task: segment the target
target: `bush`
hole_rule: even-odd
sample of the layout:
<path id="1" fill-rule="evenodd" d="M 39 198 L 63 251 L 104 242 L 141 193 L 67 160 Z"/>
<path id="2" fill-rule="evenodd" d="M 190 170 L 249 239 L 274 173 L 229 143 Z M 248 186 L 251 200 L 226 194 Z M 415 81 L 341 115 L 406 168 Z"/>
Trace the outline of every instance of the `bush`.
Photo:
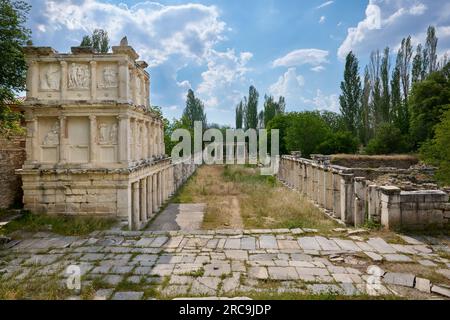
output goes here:
<path id="1" fill-rule="evenodd" d="M 436 178 L 444 184 L 450 185 L 450 109 L 443 114 L 441 123 L 436 125 L 435 130 L 434 138 L 424 143 L 420 149 L 421 158 L 428 163 L 437 166 L 438 170 L 436 173 Z"/>
<path id="2" fill-rule="evenodd" d="M 409 147 L 407 141 L 405 137 L 401 132 L 399 128 L 392 124 L 386 123 L 381 124 L 376 133 L 375 137 L 371 140 L 369 142 L 365 149 L 365 152 L 370 155 L 381 154 L 388 154 L 401 153 L 408 152 Z"/>
<path id="3" fill-rule="evenodd" d="M 328 154 L 326 155 L 341 153 L 352 154 L 357 152 L 358 148 L 358 140 L 351 132 L 345 131 L 339 131 L 339 132 L 331 134 L 328 138 L 317 147 L 315 152 L 321 154 Z"/>

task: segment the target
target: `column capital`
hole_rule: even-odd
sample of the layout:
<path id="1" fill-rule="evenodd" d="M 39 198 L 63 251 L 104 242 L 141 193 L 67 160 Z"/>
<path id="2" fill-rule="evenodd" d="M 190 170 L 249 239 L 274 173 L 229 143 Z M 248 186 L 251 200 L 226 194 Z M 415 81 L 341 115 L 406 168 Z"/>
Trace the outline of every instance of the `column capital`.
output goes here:
<path id="1" fill-rule="evenodd" d="M 96 66 L 97 64 L 97 62 L 95 61 L 90 61 L 90 65 L 92 66 Z"/>
<path id="2" fill-rule="evenodd" d="M 130 115 L 126 114 L 120 114 L 115 117 L 119 120 L 126 120 L 131 118 Z"/>
<path id="3" fill-rule="evenodd" d="M 95 121 L 97 117 L 95 116 L 97 115 L 89 115 L 89 119 L 92 121 Z"/>

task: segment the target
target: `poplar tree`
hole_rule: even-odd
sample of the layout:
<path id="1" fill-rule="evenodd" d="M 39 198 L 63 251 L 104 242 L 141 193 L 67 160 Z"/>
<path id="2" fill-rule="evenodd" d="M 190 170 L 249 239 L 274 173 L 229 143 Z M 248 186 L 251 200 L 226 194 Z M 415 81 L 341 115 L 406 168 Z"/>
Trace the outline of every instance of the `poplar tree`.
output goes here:
<path id="1" fill-rule="evenodd" d="M 358 70 L 359 69 L 358 60 L 354 54 L 351 52 L 347 55 L 346 60 L 344 74 L 344 79 L 341 83 L 340 87 L 342 92 L 339 98 L 340 104 L 340 108 L 347 130 L 356 135 L 358 126 L 358 115 L 360 114 L 361 90 L 361 82 Z"/>

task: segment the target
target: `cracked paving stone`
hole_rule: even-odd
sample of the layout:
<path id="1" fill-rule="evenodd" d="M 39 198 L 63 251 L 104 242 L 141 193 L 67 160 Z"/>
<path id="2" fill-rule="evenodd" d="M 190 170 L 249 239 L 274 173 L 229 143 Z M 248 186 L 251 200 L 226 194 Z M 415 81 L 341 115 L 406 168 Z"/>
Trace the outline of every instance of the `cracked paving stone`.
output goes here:
<path id="1" fill-rule="evenodd" d="M 101 289 L 95 292 L 94 300 L 105 300 L 109 299 L 114 291 L 114 289 Z"/>
<path id="2" fill-rule="evenodd" d="M 280 280 L 289 280 L 298 279 L 298 275 L 295 267 L 268 267 L 269 278 L 271 279 Z"/>
<path id="3" fill-rule="evenodd" d="M 123 276 L 117 275 L 108 275 L 103 278 L 103 279 L 107 284 L 112 285 L 116 285 L 120 283 L 123 279 Z"/>
<path id="4" fill-rule="evenodd" d="M 135 284 L 139 284 L 141 282 L 142 276 L 129 276 L 126 280 L 127 282 Z"/>
<path id="5" fill-rule="evenodd" d="M 174 285 L 189 285 L 194 281 L 194 277 L 189 276 L 173 275 L 170 279 L 169 284 Z"/>
<path id="6" fill-rule="evenodd" d="M 248 270 L 248 277 L 250 278 L 262 280 L 267 279 L 269 278 L 267 270 L 265 267 L 250 267 Z"/>
<path id="7" fill-rule="evenodd" d="M 297 240 L 300 246 L 303 250 L 321 250 L 321 248 L 319 244 L 314 237 L 302 237 Z"/>
<path id="8" fill-rule="evenodd" d="M 84 255 L 80 258 L 80 260 L 87 261 L 97 261 L 102 260 L 105 256 L 105 254 L 97 253 L 88 253 Z"/>
<path id="9" fill-rule="evenodd" d="M 311 285 L 307 285 L 308 290 L 314 294 L 337 294 L 341 293 L 342 289 L 339 286 L 331 284 L 309 284 Z"/>
<path id="10" fill-rule="evenodd" d="M 436 267 L 437 265 L 437 264 L 430 260 L 420 260 L 418 261 L 421 265 L 431 267 Z"/>
<path id="11" fill-rule="evenodd" d="M 231 277 L 228 277 L 223 280 L 221 290 L 223 291 L 221 292 L 228 293 L 234 292 L 236 291 L 240 284 L 240 273 L 233 273 Z"/>
<path id="12" fill-rule="evenodd" d="M 193 282 L 190 292 L 190 294 L 203 295 L 215 295 L 217 291 L 218 287 L 219 284 L 221 280 L 219 278 L 215 277 L 199 277 L 201 278 L 196 278 Z"/>
<path id="13" fill-rule="evenodd" d="M 161 247 L 167 242 L 169 238 L 165 236 L 161 236 L 163 237 L 158 237 L 154 239 L 155 240 L 151 243 L 150 247 Z"/>
<path id="14" fill-rule="evenodd" d="M 245 250 L 225 250 L 224 252 L 227 258 L 233 260 L 240 260 L 244 261 L 248 260 L 248 252 Z"/>
<path id="15" fill-rule="evenodd" d="M 189 286 L 187 285 L 169 285 L 160 291 L 163 296 L 170 297 L 186 295 L 187 294 L 189 290 Z"/>
<path id="16" fill-rule="evenodd" d="M 376 253 L 368 251 L 363 252 L 373 261 L 377 262 L 381 262 L 383 259 L 384 258 L 380 255 Z"/>
<path id="17" fill-rule="evenodd" d="M 405 255 L 399 254 L 385 254 L 383 255 L 386 260 L 386 261 L 391 262 L 412 262 L 412 259 Z"/>
<path id="18" fill-rule="evenodd" d="M 150 273 L 149 273 L 150 275 L 167 276 L 171 274 L 173 272 L 175 264 L 159 264 L 152 267 Z"/>
<path id="19" fill-rule="evenodd" d="M 406 273 L 394 273 L 388 272 L 383 276 L 383 281 L 388 284 L 400 285 L 410 287 L 414 287 L 414 285 L 415 275 Z"/>
<path id="20" fill-rule="evenodd" d="M 112 268 L 111 273 L 118 274 L 127 274 L 131 272 L 133 270 L 134 266 L 116 266 Z"/>
<path id="21" fill-rule="evenodd" d="M 263 249 L 278 249 L 277 241 L 275 237 L 272 235 L 261 235 L 259 239 L 259 247 Z"/>
<path id="22" fill-rule="evenodd" d="M 27 264 L 42 265 L 46 265 L 54 263 L 57 260 L 63 256 L 61 255 L 35 255 L 27 260 L 25 263 Z"/>
<path id="23" fill-rule="evenodd" d="M 207 276 L 220 276 L 224 274 L 228 274 L 231 273 L 231 267 L 229 262 L 221 262 L 219 263 L 214 263 L 208 264 L 203 266 L 204 270 L 204 275 Z"/>
<path id="24" fill-rule="evenodd" d="M 240 249 L 249 250 L 255 250 L 256 248 L 256 239 L 253 237 L 245 237 L 241 239 L 241 244 Z"/>
<path id="25" fill-rule="evenodd" d="M 144 292 L 137 292 L 132 291 L 128 292 L 116 292 L 112 298 L 112 300 L 141 300 L 144 294 Z"/>
<path id="26" fill-rule="evenodd" d="M 201 264 L 190 263 L 187 263 L 183 264 L 176 264 L 173 270 L 173 273 L 176 274 L 186 274 L 195 272 L 200 271 L 203 267 L 203 265 Z"/>
<path id="27" fill-rule="evenodd" d="M 396 253 L 396 250 L 382 239 L 380 238 L 370 238 L 367 242 L 370 246 L 374 248 L 379 253 Z"/>
<path id="28" fill-rule="evenodd" d="M 299 275 L 308 275 L 321 276 L 325 276 L 329 275 L 329 273 L 327 269 L 323 268 L 312 268 L 296 267 L 296 271 L 297 271 Z"/>

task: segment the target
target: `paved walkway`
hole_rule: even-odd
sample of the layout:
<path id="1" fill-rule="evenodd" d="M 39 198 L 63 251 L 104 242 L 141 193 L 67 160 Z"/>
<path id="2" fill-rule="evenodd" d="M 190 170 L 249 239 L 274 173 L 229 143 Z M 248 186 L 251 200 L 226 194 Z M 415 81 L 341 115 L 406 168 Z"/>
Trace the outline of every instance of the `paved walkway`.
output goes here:
<path id="1" fill-rule="evenodd" d="M 201 229 L 206 204 L 200 203 L 194 203 L 190 204 L 169 204 L 165 210 L 157 216 L 148 228 L 148 230 L 159 231 L 175 231 L 179 230 L 186 231 L 192 231 Z"/>
<path id="2" fill-rule="evenodd" d="M 331 238 L 320 236 L 311 229 L 280 229 L 276 230 L 253 230 L 235 231 L 231 230 L 203 231 L 140 232 L 113 230 L 105 232 L 95 232 L 88 238 L 52 236 L 44 233 L 37 233 L 34 237 L 17 242 L 11 242 L 0 250 L 0 281 L 16 281 L 21 284 L 38 275 L 45 276 L 56 275 L 61 277 L 61 286 L 65 283 L 67 265 L 79 265 L 83 275 L 82 285 L 87 286 L 99 279 L 104 288 L 97 288 L 95 299 L 136 299 L 208 296 L 252 296 L 259 294 L 282 294 L 397 295 L 410 298 L 443 298 L 450 295 L 450 272 L 449 249 L 445 242 L 435 239 L 419 239 L 400 237 L 393 243 L 388 243 L 380 238 L 367 238 L 351 229 L 340 229 L 340 236 Z M 425 275 L 430 275 L 433 283 L 429 282 Z"/>

